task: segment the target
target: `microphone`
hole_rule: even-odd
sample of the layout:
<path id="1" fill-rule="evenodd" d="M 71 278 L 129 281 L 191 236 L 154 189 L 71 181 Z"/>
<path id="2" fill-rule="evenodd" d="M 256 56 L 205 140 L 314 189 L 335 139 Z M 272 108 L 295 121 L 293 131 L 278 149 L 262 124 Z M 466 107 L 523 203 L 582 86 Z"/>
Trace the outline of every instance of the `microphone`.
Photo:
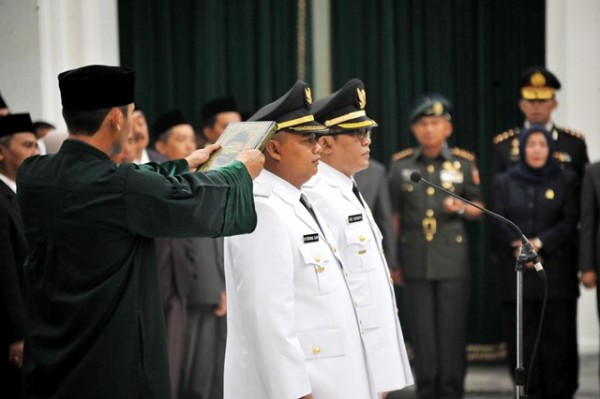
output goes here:
<path id="1" fill-rule="evenodd" d="M 543 280 L 546 280 L 546 274 L 544 269 L 538 258 L 537 254 L 534 250 L 529 240 L 515 223 L 504 217 L 494 212 L 488 210 L 438 185 L 428 181 L 422 177 L 421 172 L 415 171 L 410 174 L 410 180 L 415 183 L 419 183 L 422 182 L 439 190 L 451 196 L 480 210 L 486 214 L 511 226 L 519 233 L 523 248 L 523 251 L 529 260 L 533 262 L 535 269 Z"/>

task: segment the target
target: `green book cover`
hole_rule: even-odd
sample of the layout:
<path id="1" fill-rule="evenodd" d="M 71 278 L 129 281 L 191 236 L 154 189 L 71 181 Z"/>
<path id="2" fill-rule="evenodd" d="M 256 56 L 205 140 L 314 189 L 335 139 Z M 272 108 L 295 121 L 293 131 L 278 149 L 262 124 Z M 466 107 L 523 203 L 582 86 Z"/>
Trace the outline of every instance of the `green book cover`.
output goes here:
<path id="1" fill-rule="evenodd" d="M 278 125 L 270 120 L 265 122 L 234 122 L 229 124 L 216 142 L 221 144 L 221 148 L 212 154 L 210 158 L 203 164 L 198 169 L 203 172 L 227 165 L 232 162 L 245 147 L 245 146 L 262 151 L 267 142 L 276 131 Z"/>

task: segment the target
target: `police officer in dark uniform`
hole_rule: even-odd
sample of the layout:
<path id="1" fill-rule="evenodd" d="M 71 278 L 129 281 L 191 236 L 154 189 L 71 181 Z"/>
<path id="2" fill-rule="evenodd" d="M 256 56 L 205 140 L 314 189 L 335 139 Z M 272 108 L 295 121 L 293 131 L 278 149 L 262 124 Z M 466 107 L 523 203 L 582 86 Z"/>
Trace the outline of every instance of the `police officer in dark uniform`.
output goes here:
<path id="1" fill-rule="evenodd" d="M 523 300 L 523 342 L 524 367 L 531 376 L 528 387 L 529 399 L 572 398 L 578 386 L 577 321 L 577 306 L 578 288 L 576 247 L 574 243 L 579 215 L 580 183 L 575 171 L 563 170 L 552 154 L 554 142 L 549 131 L 540 125 L 533 125 L 519 134 L 520 160 L 515 167 L 495 178 L 493 182 L 491 206 L 494 211 L 521 226 L 523 232 L 539 255 L 546 271 L 548 288 L 548 300 L 545 309 L 542 302 L 544 289 L 542 281 L 530 267 L 523 272 L 524 285 Z M 505 224 L 498 222 L 494 230 L 498 261 L 497 267 L 498 291 L 503 310 L 503 322 L 511 370 L 516 367 L 516 321 L 515 298 L 516 275 L 514 268 L 516 255 L 520 247 L 519 234 Z M 544 309 L 544 322 L 535 363 L 530 365 L 531 355 L 539 326 L 539 318 Z"/>
<path id="2" fill-rule="evenodd" d="M 482 212 L 474 207 L 466 205 L 442 192 L 424 184 L 415 184 L 409 179 L 412 173 L 418 170 L 426 179 L 473 201 L 481 203 L 481 192 L 474 154 L 458 148 L 449 148 L 445 140 L 452 134 L 451 106 L 448 100 L 439 94 L 431 94 L 419 98 L 410 115 L 411 129 L 419 143 L 418 147 L 404 150 L 394 155 L 391 170 L 391 188 L 395 221 L 399 229 L 400 250 L 399 255 L 399 264 L 404 276 L 406 296 L 415 354 L 415 371 L 419 398 L 461 398 L 464 390 L 465 360 L 465 333 L 470 284 L 468 252 L 464 218 L 479 218 Z"/>
<path id="3" fill-rule="evenodd" d="M 556 126 L 551 118 L 552 112 L 559 106 L 554 94 L 562 86 L 554 74 L 543 67 L 531 67 L 524 71 L 519 82 L 520 94 L 519 106 L 525 117 L 525 121 L 522 127 L 515 127 L 495 136 L 493 140 L 494 148 L 494 174 L 500 174 L 519 162 L 519 141 L 518 137 L 521 131 L 533 124 L 543 125 L 551 133 L 555 149 L 554 156 L 564 167 L 575 171 L 582 178 L 585 164 L 589 163 L 585 138 L 583 134 L 571 129 Z"/>

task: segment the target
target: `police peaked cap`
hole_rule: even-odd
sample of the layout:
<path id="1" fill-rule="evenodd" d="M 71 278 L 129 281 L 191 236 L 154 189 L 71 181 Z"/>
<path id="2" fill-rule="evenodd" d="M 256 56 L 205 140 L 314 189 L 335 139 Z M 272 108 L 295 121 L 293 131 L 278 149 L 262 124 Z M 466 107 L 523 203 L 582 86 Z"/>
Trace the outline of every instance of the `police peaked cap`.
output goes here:
<path id="1" fill-rule="evenodd" d="M 450 120 L 452 115 L 452 105 L 449 100 L 439 93 L 431 93 L 420 96 L 416 101 L 409 115 L 409 119 L 410 123 L 414 123 L 419 119 L 423 117 L 442 116 Z"/>
<path id="2" fill-rule="evenodd" d="M 342 88 L 330 95 L 315 101 L 312 109 L 316 120 L 329 128 L 340 128 L 343 130 L 353 130 L 366 127 L 376 127 L 377 123 L 366 115 L 366 93 L 363 82 L 358 79 L 351 79 Z"/>
<path id="3" fill-rule="evenodd" d="M 134 102 L 135 73 L 133 69 L 112 66 L 96 65 L 91 65 L 63 72 L 58 75 L 59 86 L 61 94 L 62 105 L 65 110 L 80 111 L 103 109 L 126 105 Z"/>
<path id="4" fill-rule="evenodd" d="M 305 82 L 301 81 L 297 81 L 291 89 L 281 97 L 273 102 L 264 106 L 248 119 L 248 121 L 275 121 L 277 124 L 277 131 L 286 130 L 301 133 L 319 133 L 326 132 L 327 128 L 314 120 L 314 117 L 311 112 L 312 96 L 310 86 Z"/>
<path id="5" fill-rule="evenodd" d="M 34 131 L 31 119 L 29 113 L 21 113 L 17 114 L 11 114 L 4 116 L 0 117 L 0 137 L 4 137 L 18 133 L 29 132 L 34 133 Z"/>
<path id="6" fill-rule="evenodd" d="M 555 95 L 555 91 L 561 89 L 561 84 L 557 77 L 554 74 L 543 67 L 531 67 L 524 71 L 519 81 L 519 85 L 521 97 L 526 100 L 546 100 L 553 99 Z"/>

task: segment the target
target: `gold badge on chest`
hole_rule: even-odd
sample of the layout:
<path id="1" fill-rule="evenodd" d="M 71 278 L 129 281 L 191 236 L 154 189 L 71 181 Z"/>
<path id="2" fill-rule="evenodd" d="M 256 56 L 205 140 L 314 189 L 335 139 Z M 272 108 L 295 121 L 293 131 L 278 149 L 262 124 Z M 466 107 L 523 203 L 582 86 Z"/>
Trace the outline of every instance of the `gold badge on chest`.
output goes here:
<path id="1" fill-rule="evenodd" d="M 553 200 L 555 196 L 555 194 L 554 190 L 550 189 L 547 189 L 545 193 L 545 195 L 546 199 L 551 200 Z"/>

